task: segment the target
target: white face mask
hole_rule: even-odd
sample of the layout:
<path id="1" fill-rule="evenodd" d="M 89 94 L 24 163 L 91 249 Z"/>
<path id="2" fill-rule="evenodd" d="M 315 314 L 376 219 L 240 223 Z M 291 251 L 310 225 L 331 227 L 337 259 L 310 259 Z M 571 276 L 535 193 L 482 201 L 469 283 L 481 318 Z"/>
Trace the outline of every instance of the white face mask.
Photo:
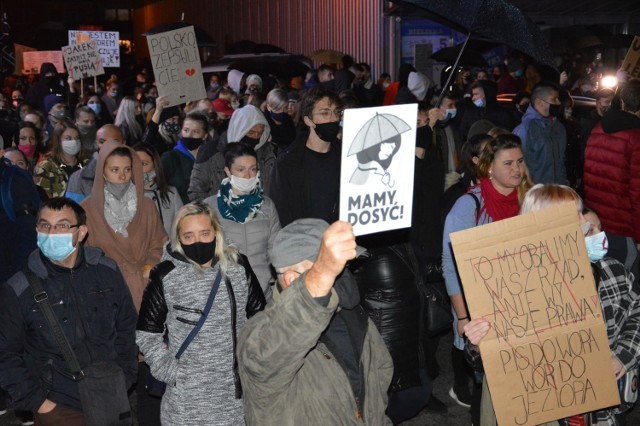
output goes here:
<path id="1" fill-rule="evenodd" d="M 61 143 L 62 150 L 66 155 L 73 156 L 77 155 L 80 151 L 81 147 L 81 143 L 80 140 L 62 140 Z"/>
<path id="2" fill-rule="evenodd" d="M 607 254 L 608 250 L 608 243 L 605 232 L 603 230 L 597 234 L 585 237 L 585 242 L 587 250 L 588 255 L 591 262 L 594 262 L 600 260 Z"/>
<path id="3" fill-rule="evenodd" d="M 230 180 L 231 185 L 234 190 L 239 193 L 249 193 L 253 191 L 257 187 L 259 183 L 259 172 L 257 175 L 251 178 L 245 178 L 234 176 L 236 175 L 231 175 Z"/>

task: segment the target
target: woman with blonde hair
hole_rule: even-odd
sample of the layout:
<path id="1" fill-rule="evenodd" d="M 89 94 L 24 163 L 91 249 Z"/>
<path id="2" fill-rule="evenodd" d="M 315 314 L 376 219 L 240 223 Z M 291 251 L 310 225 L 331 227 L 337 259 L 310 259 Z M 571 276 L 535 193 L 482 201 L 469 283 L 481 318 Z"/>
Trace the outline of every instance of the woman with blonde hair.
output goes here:
<path id="1" fill-rule="evenodd" d="M 119 127 L 128 146 L 133 146 L 141 141 L 144 129 L 144 120 L 142 114 L 142 108 L 139 101 L 130 96 L 126 96 L 122 100 L 119 105 L 115 119 L 114 124 Z"/>
<path id="2" fill-rule="evenodd" d="M 446 217 L 444 228 L 442 263 L 445 282 L 454 312 L 454 348 L 452 354 L 454 373 L 454 385 L 449 394 L 458 404 L 469 406 L 470 396 L 468 385 L 469 379 L 465 372 L 463 328 L 469 321 L 469 316 L 456 269 L 449 237 L 451 233 L 516 216 L 520 208 L 520 202 L 531 185 L 528 177 L 523 155 L 521 142 L 518 136 L 511 134 L 500 135 L 486 143 L 481 153 L 477 166 L 477 177 L 481 183 L 470 188 L 466 195 L 460 196 Z"/>
<path id="3" fill-rule="evenodd" d="M 140 311 L 136 339 L 153 376 L 167 384 L 161 405 L 161 424 L 168 425 L 200 424 L 219 425 L 244 424 L 244 410 L 235 354 L 237 334 L 248 318 L 264 308 L 265 302 L 260 286 L 245 257 L 225 243 L 222 229 L 213 210 L 205 204 L 197 202 L 185 205 L 179 210 L 172 228 L 171 241 L 165 246 L 161 262 L 152 271 Z M 191 341 L 187 339 L 191 332 L 197 333 Z"/>

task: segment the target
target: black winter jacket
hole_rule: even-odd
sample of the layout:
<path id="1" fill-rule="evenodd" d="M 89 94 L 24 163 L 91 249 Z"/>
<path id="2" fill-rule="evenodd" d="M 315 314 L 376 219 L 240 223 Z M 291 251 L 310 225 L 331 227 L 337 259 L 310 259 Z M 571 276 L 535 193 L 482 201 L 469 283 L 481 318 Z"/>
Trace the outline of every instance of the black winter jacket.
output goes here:
<path id="1" fill-rule="evenodd" d="M 27 267 L 42 280 L 50 303 L 76 356 L 81 367 L 100 361 L 115 361 L 124 371 L 127 387 L 135 381 L 137 373 L 137 348 L 135 337 L 136 312 L 130 292 L 115 262 L 104 256 L 100 249 L 80 246 L 77 264 L 73 269 L 61 267 L 52 263 L 37 250 L 29 256 Z M 8 392 L 17 410 L 37 411 L 45 399 L 81 411 L 77 384 L 71 377 L 70 369 L 59 350 L 45 317 L 36 303 L 24 273 L 19 272 L 0 286 L 0 386 Z"/>

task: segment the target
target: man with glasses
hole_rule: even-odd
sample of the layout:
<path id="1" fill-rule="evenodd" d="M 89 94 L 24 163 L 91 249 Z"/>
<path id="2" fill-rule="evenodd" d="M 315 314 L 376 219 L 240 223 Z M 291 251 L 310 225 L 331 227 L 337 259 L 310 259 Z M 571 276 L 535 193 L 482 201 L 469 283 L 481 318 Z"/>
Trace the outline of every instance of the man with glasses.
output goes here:
<path id="1" fill-rule="evenodd" d="M 330 226 L 320 219 L 299 219 L 279 231 L 268 254 L 278 275 L 273 301 L 264 311 L 258 313 L 246 323 L 238 338 L 238 360 L 240 377 L 243 385 L 246 419 L 247 425 L 353 424 L 392 425 L 391 420 L 385 414 L 388 401 L 387 392 L 393 373 L 393 363 L 383 340 L 375 326 L 361 306 L 357 283 L 345 267 L 346 262 L 357 256 L 358 250 L 351 225 L 345 222 L 335 222 Z"/>
<path id="2" fill-rule="evenodd" d="M 340 181 L 340 151 L 339 136 L 341 132 L 342 107 L 341 102 L 335 93 L 318 87 L 308 90 L 301 101 L 300 113 L 306 128 L 298 133 L 295 140 L 278 158 L 272 172 L 270 187 L 266 193 L 275 203 L 281 224 L 285 226 L 298 218 L 319 218 L 331 223 L 337 220 L 339 212 L 338 205 Z"/>
<path id="3" fill-rule="evenodd" d="M 25 272 L 27 268 L 43 286 L 48 301 L 82 368 L 96 362 L 115 362 L 122 368 L 128 387 L 135 381 L 138 351 L 135 341 L 135 331 L 137 316 L 129 290 L 115 262 L 103 255 L 101 250 L 81 244 L 88 232 L 85 212 L 78 204 L 68 198 L 52 198 L 44 203 L 37 216 L 36 223 L 38 250 L 31 253 L 24 268 L 0 286 L 0 386 L 7 391 L 16 409 L 34 411 L 36 423 L 42 425 L 85 425 L 77 384 L 58 346 L 40 306 L 36 301 Z"/>
<path id="4" fill-rule="evenodd" d="M 555 83 L 543 81 L 534 87 L 531 96 L 531 102 L 522 119 L 521 123 L 512 132 L 521 138 L 524 156 L 531 180 L 535 183 L 548 184 L 546 183 L 568 184 L 565 162 L 567 141 L 565 128 L 559 120 L 561 103 L 559 97 L 559 88 Z"/>

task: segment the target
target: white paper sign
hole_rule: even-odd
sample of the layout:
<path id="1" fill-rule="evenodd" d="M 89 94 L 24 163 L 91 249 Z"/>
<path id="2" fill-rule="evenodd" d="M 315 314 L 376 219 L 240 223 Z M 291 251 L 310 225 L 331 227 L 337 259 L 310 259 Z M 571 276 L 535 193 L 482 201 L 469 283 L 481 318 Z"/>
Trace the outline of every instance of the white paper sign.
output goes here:
<path id="1" fill-rule="evenodd" d="M 159 96 L 169 96 L 169 106 L 177 105 L 191 101 L 206 98 L 206 91 L 202 74 L 197 43 L 193 26 L 189 26 L 175 30 L 147 36 L 147 41 Z"/>
<path id="2" fill-rule="evenodd" d="M 102 62 L 102 67 L 120 67 L 120 61 L 119 32 L 115 31 L 77 31 L 73 30 L 68 32 L 69 40 L 70 45 L 86 42 L 91 40 L 95 40 Z"/>
<path id="3" fill-rule="evenodd" d="M 23 51 L 22 56 L 23 67 L 22 74 L 38 74 L 42 63 L 47 62 L 53 63 L 58 73 L 61 74 L 65 73 L 64 62 L 62 56 L 62 52 L 58 50 L 54 51 Z"/>
<path id="4" fill-rule="evenodd" d="M 340 219 L 352 223 L 356 236 L 409 227 L 411 226 L 414 173 L 415 144 L 417 121 L 417 104 L 409 104 L 370 108 L 348 109 L 344 111 L 341 174 L 340 203 Z"/>
<path id="5" fill-rule="evenodd" d="M 69 76 L 75 80 L 91 77 L 104 74 L 101 58 L 99 54 L 95 40 L 91 40 L 83 43 L 69 45 L 62 48 L 63 55 Z"/>

